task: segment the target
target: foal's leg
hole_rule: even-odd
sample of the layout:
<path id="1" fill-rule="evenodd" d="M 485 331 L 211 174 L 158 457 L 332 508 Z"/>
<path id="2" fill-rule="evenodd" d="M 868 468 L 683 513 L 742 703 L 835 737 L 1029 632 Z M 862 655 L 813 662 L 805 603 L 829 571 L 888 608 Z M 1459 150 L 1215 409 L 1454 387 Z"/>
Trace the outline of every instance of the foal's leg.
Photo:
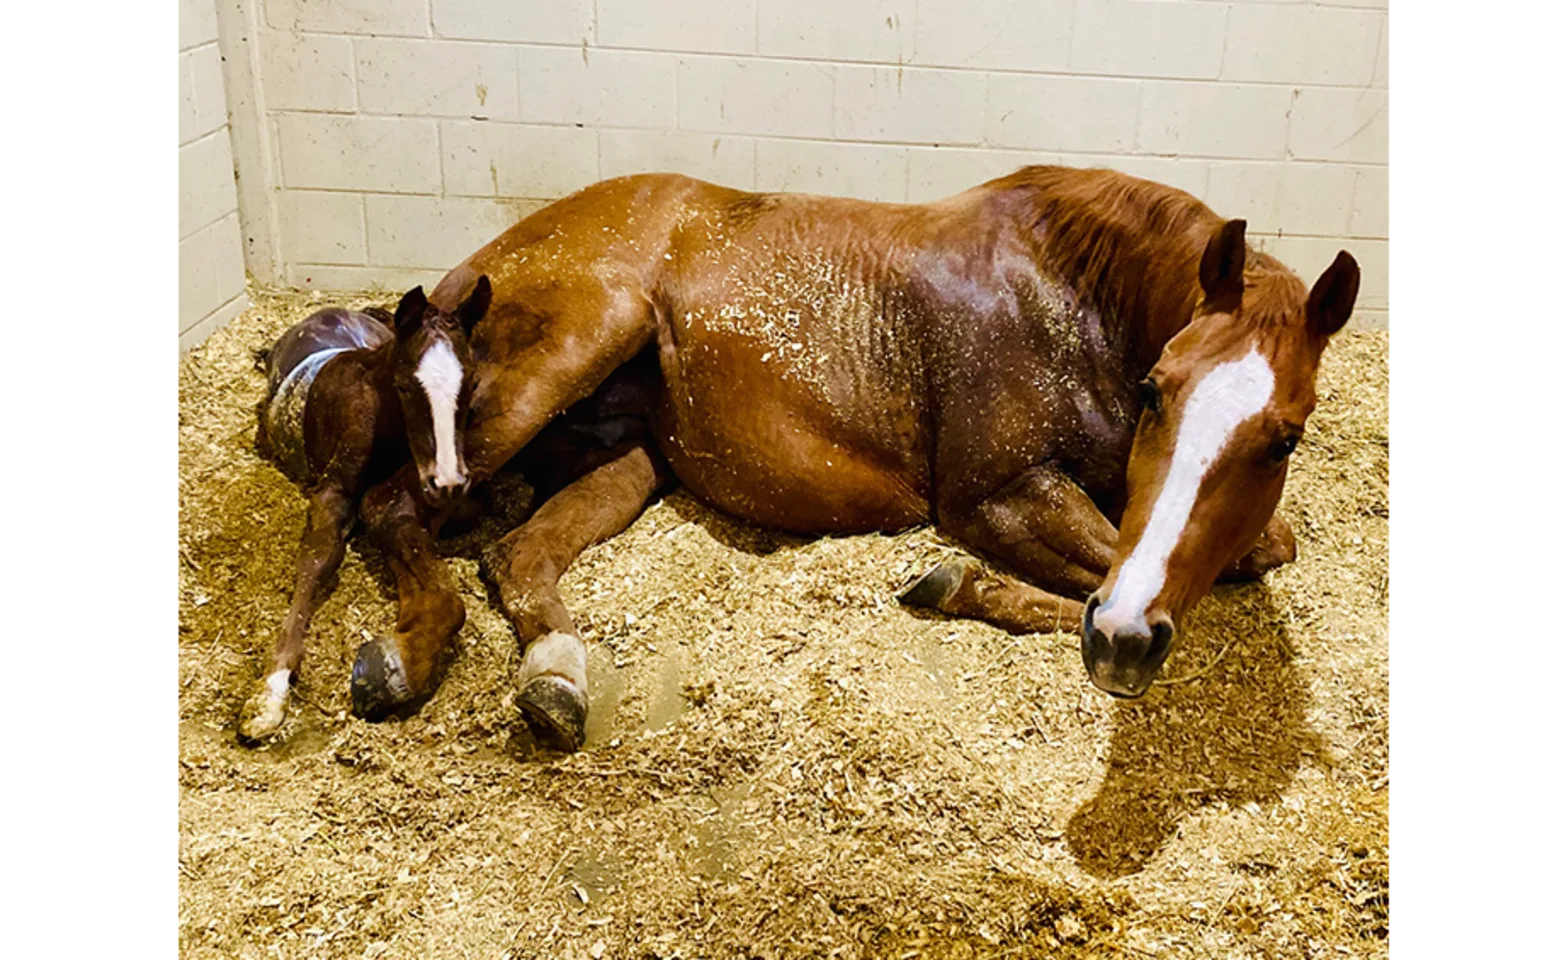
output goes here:
<path id="1" fill-rule="evenodd" d="M 493 548 L 490 571 L 499 588 L 502 605 L 524 649 L 517 706 L 542 738 L 565 750 L 578 750 L 584 740 L 587 705 L 586 650 L 558 593 L 557 580 L 582 551 L 625 530 L 643 511 L 648 500 L 670 477 L 646 444 L 636 444 L 601 466 L 596 467 L 551 497 L 525 524 L 510 533 Z"/>
<path id="2" fill-rule="evenodd" d="M 554 317 L 546 327 L 549 334 L 486 374 L 476 393 L 472 424 L 463 438 L 471 483 L 480 484 L 513 457 L 557 414 L 592 393 L 603 380 L 642 349 L 656 334 L 651 305 L 629 278 L 620 286 L 593 291 L 571 286 L 569 302 L 552 303 L 540 298 L 531 308 Z M 368 529 L 380 544 L 396 578 L 398 618 L 394 634 L 363 644 L 354 667 L 352 686 L 355 714 L 373 720 L 427 691 L 439 653 L 465 622 L 465 609 L 434 546 L 430 530 L 439 524 L 418 499 L 416 471 L 410 466 L 367 494 L 361 513 Z M 513 305 L 497 299 L 485 323 L 503 324 L 503 313 Z"/>
<path id="3" fill-rule="evenodd" d="M 337 570 L 344 556 L 346 538 L 353 511 L 351 499 L 341 486 L 324 481 L 311 496 L 306 525 L 297 562 L 293 598 L 275 645 L 270 669 L 243 709 L 239 731 L 241 739 L 252 742 L 261 740 L 275 732 L 282 722 L 290 683 L 302 659 L 304 636 L 314 612 L 325 598 L 323 586 Z"/>
<path id="4" fill-rule="evenodd" d="M 359 646 L 349 684 L 355 716 L 376 721 L 425 691 L 444 643 L 457 633 L 465 621 L 466 611 L 443 561 L 437 556 L 431 531 L 438 529 L 440 518 L 414 494 L 419 484 L 416 465 L 410 462 L 389 479 L 366 494 L 359 515 L 381 550 L 393 575 L 398 599 L 398 616 L 392 637 L 377 637 Z M 433 638 L 434 642 L 416 643 L 418 637 Z"/>
<path id="5" fill-rule="evenodd" d="M 902 595 L 903 602 L 992 622 L 1006 629 L 1079 631 L 1082 605 L 1071 598 L 1084 598 L 1101 583 L 1111 565 L 1118 532 L 1080 487 L 1066 475 L 1045 466 L 1029 469 L 992 496 L 972 506 L 948 505 L 942 508 L 941 527 L 966 544 L 1008 563 L 1038 587 L 1009 577 L 976 578 L 975 569 L 961 560 L 940 565 Z"/>

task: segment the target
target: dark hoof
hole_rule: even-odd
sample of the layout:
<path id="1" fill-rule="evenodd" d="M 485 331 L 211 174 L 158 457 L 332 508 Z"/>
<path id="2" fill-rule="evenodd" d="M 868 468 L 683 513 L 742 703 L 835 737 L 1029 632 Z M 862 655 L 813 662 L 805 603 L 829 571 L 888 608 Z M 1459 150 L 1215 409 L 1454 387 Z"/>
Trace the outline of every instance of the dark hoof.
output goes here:
<path id="1" fill-rule="evenodd" d="M 959 560 L 952 560 L 941 564 L 917 581 L 898 597 L 901 603 L 910 606 L 938 609 L 952 597 L 963 581 L 967 571 L 967 564 Z"/>
<path id="2" fill-rule="evenodd" d="M 384 719 L 410 699 L 400 658 L 389 642 L 383 639 L 375 639 L 364 643 L 358 650 L 351 676 L 350 688 L 353 712 L 357 717 L 370 721 L 378 721 Z"/>
<path id="3" fill-rule="evenodd" d="M 516 699 L 516 705 L 539 741 L 548 747 L 566 752 L 576 752 L 584 744 L 587 704 L 585 697 L 572 685 L 558 677 L 543 675 L 528 682 Z"/>

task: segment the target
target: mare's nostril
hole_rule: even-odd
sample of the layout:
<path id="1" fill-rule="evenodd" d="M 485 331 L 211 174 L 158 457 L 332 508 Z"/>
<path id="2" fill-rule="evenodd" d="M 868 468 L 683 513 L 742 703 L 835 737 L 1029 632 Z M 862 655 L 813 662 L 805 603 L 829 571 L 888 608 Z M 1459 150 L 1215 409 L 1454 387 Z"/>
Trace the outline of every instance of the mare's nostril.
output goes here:
<path id="1" fill-rule="evenodd" d="M 1094 595 L 1089 598 L 1083 614 L 1081 637 L 1081 652 L 1083 664 L 1089 673 L 1093 671 L 1095 663 L 1100 659 L 1106 638 L 1094 625 L 1094 616 L 1099 603 L 1098 598 Z"/>
<path id="2" fill-rule="evenodd" d="M 1096 612 L 1100 604 L 1098 597 L 1094 594 L 1089 597 L 1083 613 L 1083 637 L 1090 635 L 1095 629 L 1094 625 Z"/>
<path id="3" fill-rule="evenodd" d="M 1153 624 L 1151 641 L 1149 645 L 1145 659 L 1146 663 L 1159 663 L 1166 655 L 1169 649 L 1174 632 L 1172 625 L 1164 621 L 1160 621 Z"/>

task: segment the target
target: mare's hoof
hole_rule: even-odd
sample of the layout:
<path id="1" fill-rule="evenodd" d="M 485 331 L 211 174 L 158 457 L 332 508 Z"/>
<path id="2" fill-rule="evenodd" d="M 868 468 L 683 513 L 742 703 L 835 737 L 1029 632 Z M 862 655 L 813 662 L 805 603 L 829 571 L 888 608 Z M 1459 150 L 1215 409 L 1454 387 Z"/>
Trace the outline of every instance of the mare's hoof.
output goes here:
<path id="1" fill-rule="evenodd" d="M 939 609 L 952 597 L 960 586 L 967 572 L 968 564 L 961 560 L 950 560 L 941 564 L 917 581 L 899 596 L 899 600 L 903 605 Z"/>
<path id="2" fill-rule="evenodd" d="M 572 753 L 579 750 L 584 743 L 587 702 L 583 694 L 572 684 L 562 678 L 551 675 L 542 675 L 530 680 L 516 698 L 516 705 L 540 742 L 554 749 Z"/>
<path id="3" fill-rule="evenodd" d="M 408 689 L 400 656 L 391 642 L 383 637 L 361 644 L 352 670 L 350 688 L 353 713 L 361 719 L 375 721 L 383 719 L 411 698 Z"/>

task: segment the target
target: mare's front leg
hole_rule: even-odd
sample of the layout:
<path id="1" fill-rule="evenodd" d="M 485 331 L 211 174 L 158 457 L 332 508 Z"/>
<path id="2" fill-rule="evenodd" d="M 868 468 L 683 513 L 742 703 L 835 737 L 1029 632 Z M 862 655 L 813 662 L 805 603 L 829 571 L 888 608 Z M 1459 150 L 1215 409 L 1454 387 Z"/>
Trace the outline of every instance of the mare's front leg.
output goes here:
<path id="1" fill-rule="evenodd" d="M 940 527 L 968 546 L 1004 561 L 1031 582 L 1000 574 L 983 574 L 977 564 L 964 560 L 947 562 L 926 575 L 902 595 L 903 602 L 958 616 L 981 619 L 1015 632 L 1079 631 L 1084 610 L 1080 601 L 1100 585 L 1112 563 L 1118 531 L 1074 481 L 1054 468 L 1040 466 L 1027 470 L 996 493 L 974 504 L 952 504 L 941 507 Z"/>
<path id="2" fill-rule="evenodd" d="M 291 682 L 302 659 L 304 636 L 313 615 L 325 598 L 324 586 L 336 572 L 344 556 L 346 539 L 353 512 L 352 499 L 342 487 L 332 481 L 323 481 L 310 498 L 307 520 L 298 556 L 292 602 L 276 641 L 269 670 L 243 708 L 239 729 L 240 739 L 249 742 L 259 742 L 272 734 L 281 726 Z"/>
<path id="3" fill-rule="evenodd" d="M 498 587 L 504 612 L 516 630 L 523 651 L 517 707 L 542 740 L 567 751 L 579 749 L 584 740 L 588 701 L 585 647 L 558 591 L 558 579 L 582 551 L 623 531 L 642 513 L 650 497 L 673 479 L 647 442 L 638 442 L 627 446 L 550 497 L 527 522 L 510 533 L 495 546 L 487 566 Z"/>

